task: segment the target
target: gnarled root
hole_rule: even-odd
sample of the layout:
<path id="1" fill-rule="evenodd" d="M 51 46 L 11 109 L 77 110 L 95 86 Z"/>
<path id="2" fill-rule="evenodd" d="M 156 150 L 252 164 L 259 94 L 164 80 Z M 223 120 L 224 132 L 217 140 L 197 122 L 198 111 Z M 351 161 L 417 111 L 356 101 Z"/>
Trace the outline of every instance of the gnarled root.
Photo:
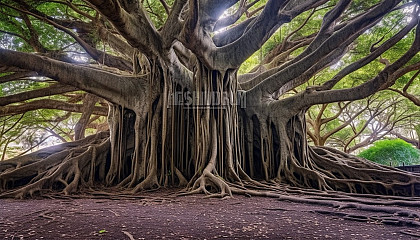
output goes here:
<path id="1" fill-rule="evenodd" d="M 187 192 L 186 192 L 179 194 L 180 196 L 185 195 L 187 195 L 199 193 L 204 193 L 209 197 L 218 197 L 222 198 L 232 196 L 232 194 L 231 190 L 229 186 L 223 179 L 218 177 L 211 172 L 207 170 L 204 170 L 201 176 L 196 180 L 194 182 L 191 188 L 187 188 Z"/>
<path id="2" fill-rule="evenodd" d="M 346 154 L 331 148 L 318 148 L 314 147 L 310 149 L 310 157 L 315 167 L 321 174 L 325 182 L 334 190 L 339 190 L 353 193 L 357 193 L 389 195 L 416 196 L 420 196 L 420 174 L 412 173 L 390 167 L 377 164 L 370 161 Z"/>
<path id="3" fill-rule="evenodd" d="M 60 189 L 66 195 L 76 192 L 82 186 L 91 186 L 95 177 L 99 178 L 104 177 L 105 163 L 107 154 L 109 147 L 108 133 L 103 132 L 79 141 L 60 145 L 41 150 L 31 154 L 1 162 L 2 170 L 0 173 L 0 181 L 1 185 L 0 197 L 8 197 L 23 198 L 27 196 L 32 196 L 37 192 L 42 192 Z"/>

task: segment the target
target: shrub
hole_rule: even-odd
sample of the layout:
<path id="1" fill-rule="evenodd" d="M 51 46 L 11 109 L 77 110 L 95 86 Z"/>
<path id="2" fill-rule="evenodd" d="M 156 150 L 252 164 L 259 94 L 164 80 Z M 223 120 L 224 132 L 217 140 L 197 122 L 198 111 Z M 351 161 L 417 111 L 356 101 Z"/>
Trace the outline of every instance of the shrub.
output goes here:
<path id="1" fill-rule="evenodd" d="M 390 162 L 394 166 L 411 165 L 415 165 L 420 164 L 420 151 L 416 149 L 410 144 L 400 139 L 395 139 L 391 140 L 383 140 L 375 142 L 373 146 L 361 152 L 359 156 L 377 163 L 385 165 L 390 165 Z"/>

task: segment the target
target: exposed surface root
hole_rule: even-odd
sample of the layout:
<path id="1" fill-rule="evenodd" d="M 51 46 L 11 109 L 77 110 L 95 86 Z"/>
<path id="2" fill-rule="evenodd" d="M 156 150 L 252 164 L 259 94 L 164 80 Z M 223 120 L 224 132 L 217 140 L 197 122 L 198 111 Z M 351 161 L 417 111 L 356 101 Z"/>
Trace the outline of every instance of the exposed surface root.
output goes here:
<path id="1" fill-rule="evenodd" d="M 335 196 L 343 194 L 339 192 L 333 192 L 321 194 L 316 197 L 305 194 L 307 190 L 301 189 L 300 195 L 293 194 L 289 194 L 279 191 L 261 191 L 245 189 L 232 188 L 232 193 L 248 196 L 255 196 L 276 198 L 280 201 L 288 201 L 292 202 L 332 207 L 332 211 L 322 211 L 314 210 L 314 211 L 322 214 L 326 214 L 338 216 L 348 220 L 368 222 L 366 221 L 373 221 L 385 224 L 397 225 L 411 227 L 420 227 L 420 211 L 416 208 L 416 210 L 406 208 L 406 203 L 411 200 L 414 205 L 409 207 L 417 207 L 419 203 L 417 198 L 406 198 L 407 202 L 397 202 L 392 199 L 382 199 L 381 201 L 377 201 L 367 198 L 350 198 L 344 196 L 338 200 L 332 200 Z M 345 211 L 355 209 L 370 213 L 367 215 L 357 215 Z M 284 189 L 286 193 L 288 191 Z"/>
<path id="2" fill-rule="evenodd" d="M 401 230 L 400 232 L 406 235 L 415 237 L 420 238 L 420 231 L 414 231 L 410 229 L 406 229 L 408 230 Z"/>
<path id="3" fill-rule="evenodd" d="M 99 133 L 99 134 L 68 144 L 64 144 L 48 148 L 31 154 L 6 161 L 0 163 L 4 170 L 0 172 L 0 181 L 1 185 L 0 197 L 8 197 L 23 198 L 27 196 L 33 196 L 36 192 L 44 193 L 59 189 L 66 195 L 76 192 L 82 187 L 89 187 L 89 184 L 93 184 L 92 178 L 100 178 L 102 172 L 105 168 L 106 157 L 109 149 L 108 133 Z"/>
<path id="4" fill-rule="evenodd" d="M 230 188 L 226 182 L 222 179 L 216 176 L 210 172 L 205 170 L 203 174 L 195 181 L 192 187 L 185 192 L 179 194 L 180 196 L 185 195 L 187 195 L 199 193 L 204 193 L 209 197 L 218 197 L 223 198 L 228 196 L 232 196 L 232 193 Z"/>
<path id="5" fill-rule="evenodd" d="M 328 148 L 317 148 L 313 147 L 309 149 L 310 159 L 315 170 L 321 173 L 321 176 L 332 189 L 344 191 L 352 193 L 358 193 L 405 196 L 420 196 L 420 174 L 412 173 L 390 167 L 384 166 L 340 152 L 334 149 Z"/>

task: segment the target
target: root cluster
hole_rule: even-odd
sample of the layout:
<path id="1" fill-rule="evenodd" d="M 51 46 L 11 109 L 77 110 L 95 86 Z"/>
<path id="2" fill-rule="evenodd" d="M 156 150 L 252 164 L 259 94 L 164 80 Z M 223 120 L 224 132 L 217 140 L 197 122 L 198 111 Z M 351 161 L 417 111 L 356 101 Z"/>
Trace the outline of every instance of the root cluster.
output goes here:
<path id="1" fill-rule="evenodd" d="M 97 183 L 99 179 L 104 179 L 106 158 L 110 145 L 108 133 L 103 132 L 75 142 L 63 144 L 41 150 L 31 154 L 1 162 L 0 183 L 0 197 L 8 197 L 23 198 L 27 196 L 32 196 L 36 193 L 42 194 L 48 192 L 60 190 L 63 194 L 67 195 L 79 191 L 82 186 L 93 186 L 94 182 Z"/>

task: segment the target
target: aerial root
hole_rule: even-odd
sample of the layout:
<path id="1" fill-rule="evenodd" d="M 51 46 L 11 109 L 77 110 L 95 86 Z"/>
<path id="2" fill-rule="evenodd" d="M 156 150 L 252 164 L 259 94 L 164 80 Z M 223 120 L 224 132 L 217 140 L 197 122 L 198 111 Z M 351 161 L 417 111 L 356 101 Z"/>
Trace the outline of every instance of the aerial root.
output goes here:
<path id="1" fill-rule="evenodd" d="M 175 173 L 178 178 L 179 182 L 178 186 L 181 187 L 187 186 L 188 184 L 188 182 L 182 173 L 178 168 L 174 167 Z"/>

